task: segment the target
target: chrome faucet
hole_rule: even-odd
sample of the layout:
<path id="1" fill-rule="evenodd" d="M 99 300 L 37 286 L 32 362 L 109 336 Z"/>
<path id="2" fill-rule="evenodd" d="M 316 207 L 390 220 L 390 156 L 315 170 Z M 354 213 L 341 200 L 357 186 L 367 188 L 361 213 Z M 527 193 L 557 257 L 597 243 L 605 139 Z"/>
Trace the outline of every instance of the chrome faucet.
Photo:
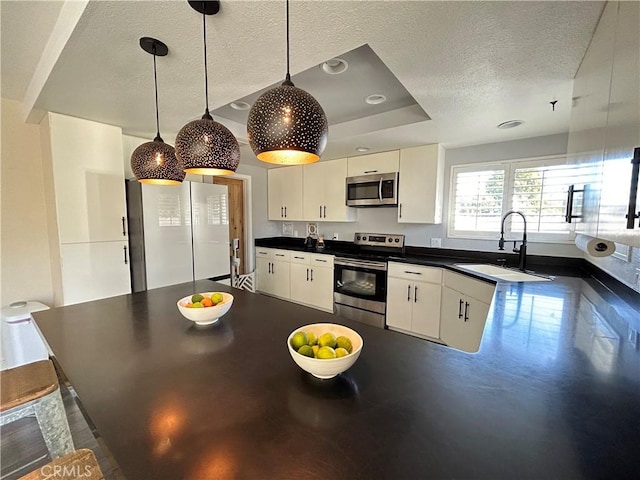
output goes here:
<path id="1" fill-rule="evenodd" d="M 519 262 L 518 269 L 524 272 L 526 268 L 526 261 L 527 239 L 527 223 L 525 215 L 519 211 L 510 210 L 502 217 L 500 238 L 499 241 L 499 250 L 504 250 L 505 241 L 504 236 L 504 224 L 507 217 L 513 214 L 518 214 L 523 218 L 524 224 L 524 230 L 520 248 L 516 248 L 517 241 L 513 241 L 514 245 L 513 252 L 519 254 Z"/>

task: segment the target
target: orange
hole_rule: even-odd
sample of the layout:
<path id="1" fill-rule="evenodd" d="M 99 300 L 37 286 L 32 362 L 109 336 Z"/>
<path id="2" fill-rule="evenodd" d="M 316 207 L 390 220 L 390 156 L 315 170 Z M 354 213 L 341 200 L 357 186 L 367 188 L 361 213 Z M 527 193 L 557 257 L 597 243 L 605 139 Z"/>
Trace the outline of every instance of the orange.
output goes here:
<path id="1" fill-rule="evenodd" d="M 209 307 L 213 306 L 213 302 L 212 302 L 211 298 L 204 297 L 202 301 L 201 302 L 204 308 L 205 307 Z"/>

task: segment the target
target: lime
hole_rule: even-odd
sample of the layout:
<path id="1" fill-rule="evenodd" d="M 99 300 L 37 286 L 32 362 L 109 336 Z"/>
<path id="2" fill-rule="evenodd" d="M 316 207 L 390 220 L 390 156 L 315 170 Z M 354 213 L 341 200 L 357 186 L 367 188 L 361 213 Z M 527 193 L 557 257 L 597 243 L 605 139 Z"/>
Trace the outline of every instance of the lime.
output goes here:
<path id="1" fill-rule="evenodd" d="M 327 346 L 332 348 L 333 349 L 336 345 L 336 338 L 334 334 L 329 332 L 322 334 L 318 339 L 318 345 L 321 347 Z"/>
<path id="2" fill-rule="evenodd" d="M 338 336 L 336 339 L 336 346 L 342 348 L 344 348 L 349 353 L 353 352 L 352 351 L 352 344 L 351 340 L 347 337 L 343 336 Z"/>
<path id="3" fill-rule="evenodd" d="M 348 355 L 349 353 L 345 348 L 339 347 L 335 349 L 336 357 L 338 358 L 343 357 Z"/>
<path id="4" fill-rule="evenodd" d="M 211 295 L 211 299 L 214 305 L 215 305 L 222 302 L 223 300 L 223 295 L 220 293 L 213 293 L 215 294 Z"/>
<path id="5" fill-rule="evenodd" d="M 291 344 L 293 348 L 297 351 L 301 346 L 306 345 L 308 344 L 308 340 L 307 336 L 305 332 L 299 331 L 301 332 L 296 332 L 293 336 L 291 340 Z"/>
<path id="6" fill-rule="evenodd" d="M 336 353 L 334 349 L 328 346 L 324 346 L 320 347 L 317 353 L 317 358 L 320 359 L 332 359 L 336 358 Z"/>
<path id="7" fill-rule="evenodd" d="M 298 350 L 297 352 L 302 355 L 304 356 L 313 358 L 314 357 L 314 353 L 312 347 L 308 345 L 302 345 Z"/>
<path id="8" fill-rule="evenodd" d="M 317 358 L 317 353 L 320 347 L 316 344 L 311 347 L 315 358 Z"/>
<path id="9" fill-rule="evenodd" d="M 195 304 L 196 302 L 200 302 L 202 301 L 204 297 L 200 294 L 193 294 L 191 298 L 191 302 Z"/>
<path id="10" fill-rule="evenodd" d="M 312 332 L 307 332 L 308 340 L 308 345 L 313 346 L 317 344 L 317 339 L 318 341 L 316 334 Z"/>
<path id="11" fill-rule="evenodd" d="M 199 302 L 195 302 L 192 304 L 192 308 L 204 308 L 204 306 L 198 301 Z"/>

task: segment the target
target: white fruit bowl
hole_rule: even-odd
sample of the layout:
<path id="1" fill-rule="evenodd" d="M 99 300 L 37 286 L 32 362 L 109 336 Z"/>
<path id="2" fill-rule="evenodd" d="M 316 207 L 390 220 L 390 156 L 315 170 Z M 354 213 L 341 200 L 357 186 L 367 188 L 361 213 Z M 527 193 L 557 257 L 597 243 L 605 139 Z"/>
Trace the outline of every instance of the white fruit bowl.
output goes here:
<path id="1" fill-rule="evenodd" d="M 187 296 L 181 299 L 177 303 L 178 309 L 183 316 L 199 325 L 209 325 L 215 323 L 221 317 L 228 312 L 232 305 L 234 297 L 230 294 L 225 292 L 205 292 L 200 294 L 209 297 L 214 293 L 221 293 L 223 297 L 223 301 L 215 306 L 199 308 L 190 308 L 185 306 L 191 301 L 192 295 Z"/>
<path id="2" fill-rule="evenodd" d="M 318 323 L 302 326 L 295 329 L 287 338 L 287 347 L 292 358 L 297 365 L 307 372 L 318 378 L 325 379 L 332 378 L 347 370 L 356 362 L 363 348 L 363 339 L 357 332 L 343 325 L 327 323 Z M 352 353 L 343 357 L 331 359 L 318 359 L 304 356 L 298 353 L 291 345 L 291 340 L 294 334 L 299 331 L 303 331 L 309 333 L 313 333 L 318 337 L 324 333 L 330 332 L 337 336 L 344 336 L 350 339 L 352 343 Z"/>

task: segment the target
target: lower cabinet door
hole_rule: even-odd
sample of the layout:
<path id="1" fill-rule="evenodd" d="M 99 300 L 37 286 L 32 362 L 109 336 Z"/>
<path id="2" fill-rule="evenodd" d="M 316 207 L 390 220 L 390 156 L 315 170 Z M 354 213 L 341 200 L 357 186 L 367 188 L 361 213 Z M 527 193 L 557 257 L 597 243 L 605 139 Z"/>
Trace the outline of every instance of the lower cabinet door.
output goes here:
<path id="1" fill-rule="evenodd" d="M 334 272 L 333 268 L 325 268 L 312 265 L 310 268 L 310 281 L 308 282 L 310 289 L 309 301 L 308 303 L 324 310 L 333 311 L 333 280 Z"/>
<path id="2" fill-rule="evenodd" d="M 130 293 L 131 289 L 129 265 L 128 241 L 115 241 L 113 242 L 93 242 L 61 245 L 63 297 L 63 304 L 68 305 Z"/>
<path id="3" fill-rule="evenodd" d="M 488 304 L 443 286 L 442 291 L 442 301 L 440 331 L 440 337 L 448 346 L 472 353 L 478 352 L 489 309 Z"/>
<path id="4" fill-rule="evenodd" d="M 310 290 L 309 285 L 310 267 L 306 264 L 302 264 L 290 263 L 290 299 L 298 302 L 305 303 L 305 304 L 310 302 Z"/>
<path id="5" fill-rule="evenodd" d="M 290 298 L 290 268 L 289 262 L 272 260 L 271 263 L 271 275 L 270 282 L 272 282 L 271 287 L 271 293 L 276 296 L 284 298 Z"/>
<path id="6" fill-rule="evenodd" d="M 271 286 L 270 269 L 271 260 L 267 258 L 261 257 L 256 256 L 256 290 L 260 292 L 268 293 L 272 293 L 270 290 Z"/>
<path id="7" fill-rule="evenodd" d="M 411 328 L 413 332 L 434 338 L 439 338 L 440 332 L 441 285 L 422 282 L 415 282 L 413 285 L 412 299 L 413 305 L 412 323 Z"/>
<path id="8" fill-rule="evenodd" d="M 413 284 L 407 281 L 393 278 L 389 278 L 387 286 L 387 305 L 386 322 L 388 326 L 398 328 L 407 331 L 411 331 L 412 326 L 413 292 Z"/>

